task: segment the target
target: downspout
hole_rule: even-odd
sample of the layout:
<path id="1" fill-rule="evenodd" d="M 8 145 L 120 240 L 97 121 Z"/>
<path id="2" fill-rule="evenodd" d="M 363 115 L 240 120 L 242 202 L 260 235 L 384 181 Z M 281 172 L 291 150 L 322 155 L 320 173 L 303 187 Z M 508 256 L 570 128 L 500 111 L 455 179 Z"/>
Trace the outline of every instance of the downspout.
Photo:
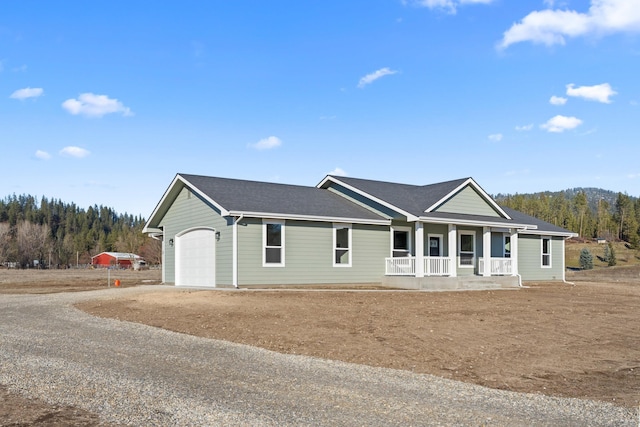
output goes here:
<path id="1" fill-rule="evenodd" d="M 242 220 L 244 215 L 240 214 L 234 221 L 232 225 L 232 284 L 234 288 L 238 289 L 238 235 L 237 231 L 238 223 Z"/>
<path id="2" fill-rule="evenodd" d="M 568 284 L 575 286 L 575 282 L 568 282 L 566 279 L 566 266 L 565 262 L 566 254 L 566 243 L 565 245 L 566 240 L 571 237 L 565 237 L 562 242 L 563 244 L 563 258 L 562 275 L 562 279 L 563 283 Z"/>

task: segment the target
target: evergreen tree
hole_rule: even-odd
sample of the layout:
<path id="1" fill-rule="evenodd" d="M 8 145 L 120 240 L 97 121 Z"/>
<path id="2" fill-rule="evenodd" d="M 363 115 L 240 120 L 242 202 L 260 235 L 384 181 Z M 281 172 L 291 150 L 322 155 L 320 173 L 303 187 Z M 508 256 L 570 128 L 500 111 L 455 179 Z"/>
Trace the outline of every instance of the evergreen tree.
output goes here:
<path id="1" fill-rule="evenodd" d="M 116 243 L 126 242 L 127 252 L 138 252 L 149 238 L 141 233 L 145 220 L 138 216 L 117 213 L 111 208 L 95 205 L 83 210 L 72 203 L 68 204 L 56 199 L 38 198 L 27 195 L 16 196 L 15 194 L 0 200 L 0 263 L 15 262 L 25 265 L 37 260 L 46 265 L 50 259 L 52 265 L 75 265 L 78 258 L 83 264 L 89 262 L 90 257 L 100 252 L 117 250 Z"/>
<path id="2" fill-rule="evenodd" d="M 609 242 L 607 246 L 608 246 L 609 251 L 609 257 L 607 261 L 608 266 L 615 266 L 617 263 L 617 261 L 614 248 L 612 242 Z"/>
<path id="3" fill-rule="evenodd" d="M 584 270 L 588 270 L 593 269 L 593 256 L 590 251 L 586 248 L 583 248 L 580 253 L 579 261 L 580 267 Z"/>

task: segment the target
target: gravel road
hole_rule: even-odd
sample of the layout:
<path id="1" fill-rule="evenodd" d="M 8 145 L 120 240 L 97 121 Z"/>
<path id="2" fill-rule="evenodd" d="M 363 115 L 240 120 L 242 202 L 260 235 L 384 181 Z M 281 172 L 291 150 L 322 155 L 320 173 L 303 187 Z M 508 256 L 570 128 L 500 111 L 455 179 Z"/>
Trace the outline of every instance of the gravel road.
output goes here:
<path id="1" fill-rule="evenodd" d="M 13 391 L 59 405 L 72 405 L 99 414 L 104 421 L 126 425 L 168 425 L 283 426 L 287 425 L 402 426 L 486 425 L 505 426 L 557 425 L 570 426 L 638 426 L 639 417 L 636 411 L 598 402 L 507 392 L 420 374 L 277 353 L 243 345 L 189 336 L 143 325 L 92 317 L 72 307 L 73 302 L 94 298 L 109 298 L 117 294 L 141 292 L 140 287 L 89 292 L 31 296 L 25 295 L 0 295 L 0 382 Z"/>

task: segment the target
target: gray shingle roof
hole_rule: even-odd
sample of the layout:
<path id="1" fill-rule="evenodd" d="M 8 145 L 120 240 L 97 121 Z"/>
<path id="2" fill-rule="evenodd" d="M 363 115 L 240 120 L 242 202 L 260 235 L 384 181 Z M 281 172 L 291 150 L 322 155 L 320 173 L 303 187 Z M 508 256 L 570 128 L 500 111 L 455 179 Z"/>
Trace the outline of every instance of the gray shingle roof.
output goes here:
<path id="1" fill-rule="evenodd" d="M 177 175 L 227 211 L 239 213 L 270 214 L 286 217 L 314 217 L 329 220 L 337 220 L 341 219 L 376 223 L 388 219 L 331 191 L 322 188 L 233 179 L 186 174 Z M 474 215 L 434 212 L 424 213 L 426 209 L 438 202 L 470 178 L 464 178 L 435 184 L 420 186 L 344 177 L 333 178 L 417 217 L 445 219 L 454 222 L 473 221 L 511 225 L 536 225 L 538 233 L 544 232 L 571 235 L 570 231 L 509 208 L 501 208 L 511 219 Z M 145 227 L 154 227 L 169 206 L 161 202 Z M 164 197 L 175 191 L 170 188 Z"/>
<path id="2" fill-rule="evenodd" d="M 385 201 L 413 215 L 418 216 L 424 215 L 425 210 L 439 201 L 448 194 L 470 178 L 465 178 L 422 186 L 361 179 L 357 178 L 341 177 L 334 177 L 338 180 L 367 193 L 368 194 Z"/>
<path id="3" fill-rule="evenodd" d="M 401 209 L 418 217 L 457 220 L 475 221 L 493 223 L 504 223 L 506 227 L 511 224 L 528 225 L 533 225 L 537 227 L 537 232 L 572 234 L 570 231 L 518 211 L 500 206 L 511 219 L 491 217 L 478 215 L 433 212 L 425 213 L 426 210 L 471 178 L 465 178 L 421 186 L 345 177 L 336 177 L 334 178 L 379 199 L 383 200 Z"/>
<path id="4" fill-rule="evenodd" d="M 386 220 L 379 215 L 331 192 L 313 187 L 223 178 L 184 174 L 178 174 L 210 198 L 229 211 L 246 212 L 255 212 L 276 214 L 310 216 L 332 218 L 348 218 L 364 220 Z"/>
<path id="5" fill-rule="evenodd" d="M 536 225 L 538 233 L 543 232 L 556 233 L 571 234 L 575 234 L 568 230 L 531 216 L 510 208 L 502 207 L 502 208 L 515 222 Z"/>

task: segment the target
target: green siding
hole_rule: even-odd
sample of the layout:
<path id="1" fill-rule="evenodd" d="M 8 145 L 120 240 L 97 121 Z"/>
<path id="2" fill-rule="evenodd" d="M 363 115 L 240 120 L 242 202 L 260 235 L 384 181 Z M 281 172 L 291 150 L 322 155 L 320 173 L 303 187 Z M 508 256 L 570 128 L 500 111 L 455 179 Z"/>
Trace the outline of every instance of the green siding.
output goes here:
<path id="1" fill-rule="evenodd" d="M 286 221 L 284 234 L 285 240 L 285 267 L 263 267 L 263 225 L 261 219 L 244 219 L 238 229 L 238 248 L 239 256 L 238 263 L 239 285 L 270 285 L 356 283 L 379 283 L 384 275 L 384 258 L 388 256 L 390 244 L 390 236 L 389 227 L 352 224 L 352 267 L 333 267 L 333 223 L 294 221 Z"/>
<path id="2" fill-rule="evenodd" d="M 462 214 L 479 215 L 495 217 L 501 217 L 488 202 L 480 196 L 475 189 L 468 185 L 449 199 L 435 209 L 435 212 L 458 213 Z"/>
<path id="3" fill-rule="evenodd" d="M 227 224 L 227 220 L 220 216 L 219 212 L 212 206 L 184 187 L 158 225 L 164 229 L 165 254 L 163 267 L 165 271 L 165 282 L 170 283 L 175 283 L 175 247 L 171 247 L 168 243 L 169 239 L 175 239 L 176 235 L 188 229 L 196 227 L 210 227 L 220 232 L 220 240 L 216 242 L 216 285 L 232 285 L 232 227 Z"/>
<path id="4" fill-rule="evenodd" d="M 551 267 L 542 267 L 541 252 L 541 240 L 543 236 L 535 235 L 518 235 L 518 270 L 524 280 L 536 281 L 549 280 L 562 280 L 564 263 L 563 237 L 551 237 Z"/>

